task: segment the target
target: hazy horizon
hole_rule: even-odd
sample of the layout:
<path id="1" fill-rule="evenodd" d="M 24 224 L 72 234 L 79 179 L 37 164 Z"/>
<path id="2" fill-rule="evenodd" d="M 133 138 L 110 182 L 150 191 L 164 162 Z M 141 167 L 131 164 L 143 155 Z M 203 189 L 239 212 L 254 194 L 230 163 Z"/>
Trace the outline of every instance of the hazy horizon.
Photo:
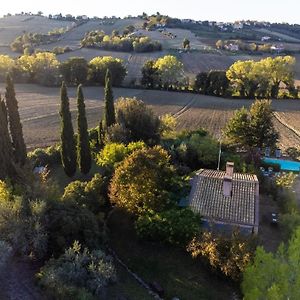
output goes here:
<path id="1" fill-rule="evenodd" d="M 135 16 L 145 12 L 149 15 L 158 12 L 164 15 L 180 18 L 188 18 L 196 20 L 224 21 L 251 20 L 275 22 L 281 23 L 286 22 L 292 24 L 300 23 L 298 12 L 300 8 L 299 0 L 287 0 L 284 2 L 277 0 L 252 0 L 247 2 L 235 0 L 229 0 L 225 1 L 219 0 L 211 1 L 207 3 L 201 3 L 195 0 L 187 0 L 175 3 L 169 0 L 162 1 L 154 0 L 147 2 L 138 1 L 136 0 L 125 3 L 119 0 L 110 0 L 107 4 L 92 0 L 85 0 L 84 6 L 80 3 L 74 3 L 74 1 L 66 0 L 63 2 L 55 0 L 46 3 L 42 5 L 33 0 L 29 0 L 24 3 L 16 0 L 12 0 L 7 2 L 1 3 L 0 14 L 2 16 L 8 13 L 15 14 L 15 13 L 28 12 L 36 13 L 41 10 L 45 15 L 63 13 L 61 14 L 83 15 L 103 17 L 104 16 L 112 16 L 123 17 L 129 15 Z M 285 9 L 288 13 L 283 15 L 283 4 Z"/>

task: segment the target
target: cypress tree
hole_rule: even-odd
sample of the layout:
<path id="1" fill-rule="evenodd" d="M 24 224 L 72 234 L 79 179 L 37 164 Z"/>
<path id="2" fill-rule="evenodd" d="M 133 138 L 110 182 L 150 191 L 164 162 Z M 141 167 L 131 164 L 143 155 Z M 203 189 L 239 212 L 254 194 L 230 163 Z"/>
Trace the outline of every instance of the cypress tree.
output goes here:
<path id="1" fill-rule="evenodd" d="M 73 128 L 71 115 L 69 105 L 69 99 L 67 93 L 67 89 L 65 84 L 63 81 L 61 88 L 61 106 L 60 110 L 61 124 L 61 152 L 62 164 L 65 172 L 67 176 L 71 177 L 75 174 L 76 170 L 76 148 Z"/>
<path id="2" fill-rule="evenodd" d="M 103 126 L 103 122 L 101 119 L 99 123 L 98 134 L 98 139 L 99 147 L 101 150 L 104 146 L 105 133 L 104 130 Z"/>
<path id="3" fill-rule="evenodd" d="M 5 96 L 8 115 L 9 125 L 13 148 L 14 153 L 15 161 L 21 165 L 25 164 L 27 156 L 26 147 L 23 136 L 23 132 L 18 109 L 18 103 L 15 94 L 14 85 L 11 76 L 7 74 L 6 81 L 6 91 Z"/>
<path id="4" fill-rule="evenodd" d="M 114 101 L 113 97 L 111 73 L 108 68 L 106 73 L 105 80 L 105 87 L 104 106 L 104 125 L 106 129 L 110 126 L 114 124 L 115 124 L 116 120 L 115 114 Z"/>
<path id="5" fill-rule="evenodd" d="M 81 173 L 86 174 L 90 171 L 91 165 L 91 154 L 89 142 L 88 126 L 86 116 L 85 106 L 84 102 L 84 98 L 82 90 L 82 85 L 78 85 L 77 96 L 77 100 L 78 116 L 77 120 L 78 124 L 78 130 L 77 153 L 77 157 L 79 168 L 81 172 Z"/>
<path id="6" fill-rule="evenodd" d="M 4 179 L 7 177 L 13 176 L 16 174 L 15 169 L 13 162 L 13 153 L 12 144 L 9 133 L 8 126 L 7 113 L 7 109 L 4 101 L 0 99 L 0 179 Z"/>

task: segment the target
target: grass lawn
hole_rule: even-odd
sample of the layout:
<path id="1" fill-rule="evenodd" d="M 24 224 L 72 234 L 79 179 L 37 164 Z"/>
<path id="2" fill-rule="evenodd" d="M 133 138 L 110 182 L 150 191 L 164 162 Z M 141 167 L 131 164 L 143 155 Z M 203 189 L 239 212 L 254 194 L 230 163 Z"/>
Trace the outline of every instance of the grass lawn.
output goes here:
<path id="1" fill-rule="evenodd" d="M 120 211 L 117 211 L 112 214 L 109 224 L 110 232 L 110 242 L 111 246 L 122 260 L 135 272 L 147 282 L 151 282 L 156 281 L 162 286 L 165 292 L 165 299 L 170 299 L 177 297 L 182 300 L 199 300 L 203 299 L 207 300 L 212 299 L 216 300 L 231 299 L 234 293 L 239 291 L 228 282 L 213 275 L 198 261 L 194 260 L 183 250 L 175 247 L 163 245 L 155 243 L 142 242 L 137 239 L 132 222 L 129 217 Z M 140 298 L 134 294 L 131 294 L 129 289 L 126 296 L 130 299 L 148 299 L 146 298 Z"/>

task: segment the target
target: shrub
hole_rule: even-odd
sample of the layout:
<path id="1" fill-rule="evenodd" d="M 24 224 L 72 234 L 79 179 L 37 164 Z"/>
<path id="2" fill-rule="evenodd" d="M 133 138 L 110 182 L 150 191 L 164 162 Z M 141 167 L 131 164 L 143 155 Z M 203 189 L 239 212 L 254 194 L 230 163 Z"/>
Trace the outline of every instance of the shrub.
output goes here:
<path id="1" fill-rule="evenodd" d="M 43 267 L 38 274 L 38 276 L 41 286 L 45 288 L 55 299 L 76 299 L 80 300 L 85 299 L 93 299 L 93 295 L 97 297 L 97 299 L 102 299 L 105 287 L 111 283 L 116 282 L 116 271 L 111 258 L 107 256 L 100 250 L 92 251 L 91 252 L 86 248 L 82 250 L 80 244 L 75 241 L 72 247 L 65 251 L 66 252 L 57 259 L 50 259 L 48 263 Z"/>
<path id="2" fill-rule="evenodd" d="M 105 167 L 111 169 L 113 169 L 122 161 L 128 156 L 136 150 L 141 149 L 146 147 L 145 143 L 143 142 L 132 142 L 127 145 L 127 146 L 121 143 L 114 143 L 106 144 L 97 157 L 97 162 L 100 166 Z"/>
<path id="3" fill-rule="evenodd" d="M 28 153 L 29 158 L 32 162 L 35 167 L 42 166 L 51 166 L 62 163 L 61 162 L 60 149 L 60 145 L 55 145 L 44 149 L 38 148 L 33 151 Z"/>
<path id="4" fill-rule="evenodd" d="M 242 274 L 245 269 L 252 259 L 254 254 L 255 246 L 254 240 L 248 239 L 242 236 L 237 232 L 233 232 L 231 236 L 227 237 L 220 235 L 215 235 L 211 232 L 205 232 L 199 236 L 194 238 L 187 247 L 187 251 L 190 252 L 193 258 L 201 258 L 208 263 L 213 270 L 217 271 L 234 280 L 240 280 Z"/>
<path id="5" fill-rule="evenodd" d="M 14 251 L 23 256 L 32 256 L 38 258 L 43 258 L 47 251 L 47 233 L 43 224 L 43 219 L 45 215 L 45 202 L 41 201 L 29 201 L 23 198 L 15 196 L 12 193 L 4 182 L 0 181 L 0 239 L 9 243 Z"/>
<path id="6" fill-rule="evenodd" d="M 78 240 L 81 244 L 90 248 L 91 249 L 98 247 L 101 240 L 101 235 L 99 226 L 95 215 L 87 209 L 79 206 L 74 201 L 65 202 L 50 201 L 47 205 L 45 220 L 45 227 L 48 233 L 49 243 L 49 254 L 60 255 L 67 248 L 71 246 L 74 240 Z"/>
<path id="7" fill-rule="evenodd" d="M 100 209 L 105 205 L 106 201 L 106 184 L 104 178 L 99 174 L 95 174 L 91 181 L 87 182 L 75 181 L 71 182 L 65 189 L 64 193 L 61 199 L 66 202 L 74 201 L 77 205 L 81 206 L 90 210 L 94 213 L 99 213 Z"/>
<path id="8" fill-rule="evenodd" d="M 116 106 L 116 122 L 121 125 L 128 134 L 127 139 L 130 141 L 143 141 L 149 145 L 153 145 L 158 143 L 160 139 L 161 124 L 160 120 L 153 112 L 143 101 L 132 98 L 120 98 Z"/>
<path id="9" fill-rule="evenodd" d="M 186 246 L 189 241 L 199 232 L 200 228 L 200 217 L 188 209 L 182 209 L 175 208 L 159 213 L 150 213 L 139 217 L 135 224 L 138 236 L 144 239 L 162 242 L 166 242 L 172 244 Z"/>

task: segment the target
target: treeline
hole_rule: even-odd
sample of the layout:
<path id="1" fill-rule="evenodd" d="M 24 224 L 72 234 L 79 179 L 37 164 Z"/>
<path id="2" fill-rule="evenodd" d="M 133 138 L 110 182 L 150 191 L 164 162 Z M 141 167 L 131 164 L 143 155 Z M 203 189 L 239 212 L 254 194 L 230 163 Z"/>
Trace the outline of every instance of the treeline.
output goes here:
<path id="1" fill-rule="evenodd" d="M 294 71 L 295 63 L 295 58 L 288 56 L 279 56 L 274 58 L 269 57 L 256 62 L 252 60 L 244 61 L 238 61 L 231 66 L 226 73 L 227 77 L 230 82 L 230 87 L 232 95 L 244 98 L 275 98 L 289 96 L 298 98 L 298 91 L 295 87 Z M 282 86 L 283 92 L 279 93 Z M 284 94 L 287 90 L 289 94 Z"/>
<path id="2" fill-rule="evenodd" d="M 162 51 L 162 45 L 157 41 L 152 41 L 149 37 L 141 36 L 138 37 L 134 36 L 130 36 L 130 31 L 128 31 L 129 34 L 120 35 L 118 31 L 114 31 L 111 35 L 106 35 L 104 31 L 92 31 L 87 33 L 81 41 L 81 46 L 113 51 L 133 52 L 145 52 Z"/>
<path id="3" fill-rule="evenodd" d="M 196 77 L 194 82 L 190 83 L 184 72 L 183 65 L 174 57 L 170 56 L 166 56 L 155 61 L 151 60 L 145 63 L 142 69 L 142 77 L 141 84 L 147 88 L 174 90 L 181 90 L 222 97 L 233 97 L 254 99 L 255 98 L 290 98 L 294 99 L 299 97 L 299 87 L 295 87 L 294 72 L 295 62 L 295 58 L 288 56 L 280 56 L 273 58 L 269 57 L 256 62 L 252 60 L 246 61 L 238 61 L 231 66 L 227 71 L 219 70 L 212 70 L 208 72 L 200 72 Z"/>
<path id="4" fill-rule="evenodd" d="M 32 54 L 34 51 L 34 47 L 35 47 L 42 44 L 47 44 L 58 41 L 59 39 L 67 30 L 66 28 L 59 28 L 48 32 L 47 34 L 35 33 L 25 33 L 22 35 L 15 38 L 15 39 L 10 45 L 11 50 L 15 52 L 21 53 Z"/>
<path id="5" fill-rule="evenodd" d="M 8 56 L 0 55 L 0 81 L 3 81 L 6 73 L 10 73 L 14 79 L 15 82 L 22 83 L 35 83 L 50 86 L 55 86 L 60 85 L 63 80 L 69 85 L 87 84 L 94 85 L 104 85 L 104 81 L 106 70 L 109 69 L 113 75 L 113 81 L 112 83 L 115 87 L 121 85 L 127 73 L 127 72 L 122 60 L 108 56 L 102 57 L 95 57 L 89 62 L 84 59 L 79 57 L 73 57 L 62 63 L 57 60 L 55 54 L 46 52 L 43 52 L 32 55 L 24 55 L 14 60 Z"/>

